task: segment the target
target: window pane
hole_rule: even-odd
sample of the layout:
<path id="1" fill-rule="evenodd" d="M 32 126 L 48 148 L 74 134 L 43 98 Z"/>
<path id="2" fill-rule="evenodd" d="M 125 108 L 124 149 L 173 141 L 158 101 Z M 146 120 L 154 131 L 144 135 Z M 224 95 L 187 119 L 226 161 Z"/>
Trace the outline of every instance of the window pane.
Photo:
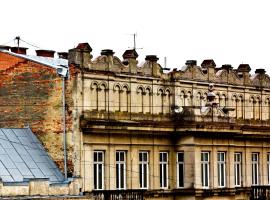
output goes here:
<path id="1" fill-rule="evenodd" d="M 178 162 L 183 162 L 184 160 L 184 153 L 178 153 Z"/>
<path id="2" fill-rule="evenodd" d="M 178 166 L 178 170 L 179 170 L 178 174 L 179 178 L 178 176 L 179 183 L 179 187 L 183 187 L 184 185 L 184 174 L 183 173 L 184 169 L 183 164 L 179 164 Z"/>

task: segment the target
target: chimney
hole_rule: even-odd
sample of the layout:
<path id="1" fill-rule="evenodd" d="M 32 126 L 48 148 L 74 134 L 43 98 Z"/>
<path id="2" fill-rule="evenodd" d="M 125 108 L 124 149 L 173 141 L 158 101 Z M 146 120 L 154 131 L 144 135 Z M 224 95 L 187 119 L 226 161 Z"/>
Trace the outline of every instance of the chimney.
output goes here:
<path id="1" fill-rule="evenodd" d="M 237 70 L 239 72 L 250 72 L 251 70 L 250 66 L 248 65 L 250 64 L 240 64 Z"/>
<path id="2" fill-rule="evenodd" d="M 57 53 L 59 58 L 64 59 L 68 59 L 68 52 L 59 52 Z"/>
<path id="3" fill-rule="evenodd" d="M 47 57 L 54 58 L 54 55 L 55 51 L 51 50 L 36 50 L 37 57 L 38 56 Z"/>
<path id="4" fill-rule="evenodd" d="M 0 50 L 5 50 L 9 51 L 11 47 L 10 46 L 0 45 Z"/>
<path id="5" fill-rule="evenodd" d="M 226 64 L 222 65 L 221 69 L 227 70 L 228 71 L 233 69 L 233 67 L 229 64 Z"/>
<path id="6" fill-rule="evenodd" d="M 19 54 L 26 55 L 26 52 L 28 48 L 22 47 L 11 47 L 11 52 Z"/>
<path id="7" fill-rule="evenodd" d="M 259 68 L 260 69 L 256 69 L 255 72 L 257 74 L 262 74 L 260 75 L 265 74 L 266 70 L 265 72 L 265 69 Z"/>
<path id="8" fill-rule="evenodd" d="M 155 55 L 147 55 L 145 58 L 146 61 L 156 62 L 160 59 Z"/>
<path id="9" fill-rule="evenodd" d="M 195 60 L 187 60 L 185 64 L 188 66 L 196 66 L 197 65 L 197 61 Z"/>
<path id="10" fill-rule="evenodd" d="M 113 50 L 109 49 L 105 49 L 101 51 L 101 55 L 111 56 L 115 55 L 114 54 Z"/>

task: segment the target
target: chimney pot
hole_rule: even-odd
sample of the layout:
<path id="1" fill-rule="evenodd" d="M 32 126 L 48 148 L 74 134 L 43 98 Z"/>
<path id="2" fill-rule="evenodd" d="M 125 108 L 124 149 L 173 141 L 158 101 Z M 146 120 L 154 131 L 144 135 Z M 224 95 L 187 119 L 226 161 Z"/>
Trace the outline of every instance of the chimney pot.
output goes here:
<path id="1" fill-rule="evenodd" d="M 5 50 L 9 51 L 11 47 L 9 46 L 4 45 L 0 45 L 0 50 Z"/>
<path id="2" fill-rule="evenodd" d="M 160 59 L 155 55 L 147 55 L 145 58 L 146 61 L 156 62 Z"/>
<path id="3" fill-rule="evenodd" d="M 123 58 L 126 59 L 133 58 L 134 59 L 138 58 L 138 54 L 135 49 L 129 49 L 131 50 L 126 50 L 123 55 Z"/>
<path id="4" fill-rule="evenodd" d="M 260 69 L 256 69 L 255 72 L 257 74 L 265 74 L 266 70 L 265 72 L 265 69 L 259 68 Z"/>
<path id="5" fill-rule="evenodd" d="M 54 58 L 54 55 L 55 51 L 51 50 L 36 50 L 36 52 L 37 56 L 48 57 Z"/>
<path id="6" fill-rule="evenodd" d="M 58 52 L 58 57 L 62 59 L 68 59 L 68 52 Z"/>
<path id="7" fill-rule="evenodd" d="M 188 66 L 196 66 L 197 65 L 197 61 L 195 60 L 187 60 L 185 64 Z"/>
<path id="8" fill-rule="evenodd" d="M 114 54 L 113 50 L 109 49 L 105 49 L 101 51 L 101 55 L 111 56 L 115 55 Z"/>
<path id="9" fill-rule="evenodd" d="M 26 55 L 26 52 L 28 48 L 22 47 L 11 47 L 10 49 L 12 50 L 10 51 L 14 53 Z"/>

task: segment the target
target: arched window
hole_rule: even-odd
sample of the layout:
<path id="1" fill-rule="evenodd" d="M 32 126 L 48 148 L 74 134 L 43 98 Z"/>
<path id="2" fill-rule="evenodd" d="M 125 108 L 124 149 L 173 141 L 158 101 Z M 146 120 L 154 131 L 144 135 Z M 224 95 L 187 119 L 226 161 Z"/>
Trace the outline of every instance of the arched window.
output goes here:
<path id="1" fill-rule="evenodd" d="M 185 106 L 192 106 L 192 96 L 190 91 L 188 92 L 187 93 L 185 97 Z"/>
<path id="2" fill-rule="evenodd" d="M 144 108 L 145 113 L 151 113 L 151 90 L 150 88 L 146 88 L 145 96 L 144 101 L 144 105 L 145 103 Z"/>
<path id="3" fill-rule="evenodd" d="M 98 96 L 98 110 L 105 110 L 107 109 L 106 106 L 107 108 L 106 103 L 107 103 L 106 100 L 107 97 L 106 92 L 106 86 L 105 84 L 101 84 L 99 89 Z"/>
<path id="4" fill-rule="evenodd" d="M 162 89 L 159 89 L 157 95 L 157 103 L 156 107 L 157 113 L 163 113 L 163 97 L 164 93 Z"/>
<path id="5" fill-rule="evenodd" d="M 116 85 L 114 88 L 114 99 L 113 97 L 114 105 L 114 110 L 116 111 L 120 111 L 121 105 L 121 90 L 119 85 Z"/>
<path id="6" fill-rule="evenodd" d="M 129 91 L 127 86 L 123 86 L 122 96 L 120 97 L 122 97 L 121 100 L 121 106 L 122 104 L 121 109 L 121 111 L 126 112 L 128 112 L 129 108 L 128 105 L 129 105 L 128 101 L 129 103 Z"/>
<path id="7" fill-rule="evenodd" d="M 185 95 L 184 91 L 182 91 L 180 92 L 179 101 L 179 106 L 183 107 L 185 104 L 184 99 Z"/>
<path id="8" fill-rule="evenodd" d="M 97 110 L 98 108 L 98 85 L 97 83 L 93 83 L 91 86 L 91 92 L 90 101 L 91 99 L 90 103 L 91 102 L 90 106 L 91 106 L 90 110 Z"/>
<path id="9" fill-rule="evenodd" d="M 222 94 L 220 97 L 220 107 L 226 107 L 226 98 L 225 94 Z"/>
<path id="10" fill-rule="evenodd" d="M 201 100 L 201 104 L 203 108 L 206 104 L 207 100 L 207 93 L 204 93 L 202 99 Z"/>
<path id="11" fill-rule="evenodd" d="M 237 100 L 236 95 L 233 95 L 231 101 L 231 108 L 234 109 L 231 113 L 231 117 L 237 117 L 236 112 L 237 114 L 237 109 L 236 98 Z"/>
<path id="12" fill-rule="evenodd" d="M 201 106 L 201 94 L 199 91 L 196 96 L 195 102 L 195 106 Z"/>
<path id="13" fill-rule="evenodd" d="M 241 96 L 239 96 L 236 103 L 237 103 L 236 108 L 237 106 L 237 118 L 243 118 L 243 97 Z"/>
<path id="14" fill-rule="evenodd" d="M 250 117 L 251 119 L 255 119 L 255 102 L 256 104 L 254 97 L 251 97 L 250 100 Z"/>
<path id="15" fill-rule="evenodd" d="M 167 89 L 164 95 L 164 107 L 163 105 L 164 109 L 164 113 L 170 113 L 170 104 L 171 106 L 170 97 L 170 91 L 168 90 Z"/>
<path id="16" fill-rule="evenodd" d="M 142 113 L 143 113 L 143 88 L 141 87 L 140 86 L 137 90 L 137 112 Z"/>
<path id="17" fill-rule="evenodd" d="M 257 97 L 255 103 L 254 107 L 255 105 L 255 119 L 260 119 L 260 99 L 261 98 Z"/>

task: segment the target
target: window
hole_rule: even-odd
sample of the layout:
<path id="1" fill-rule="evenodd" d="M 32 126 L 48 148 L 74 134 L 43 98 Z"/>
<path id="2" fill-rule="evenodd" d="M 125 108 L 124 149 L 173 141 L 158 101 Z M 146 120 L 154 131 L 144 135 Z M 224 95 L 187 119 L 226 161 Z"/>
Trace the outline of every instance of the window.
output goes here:
<path id="1" fill-rule="evenodd" d="M 104 189 L 104 152 L 102 151 L 94 151 L 94 158 L 93 162 L 94 166 L 94 189 L 96 190 L 100 190 Z"/>
<path id="2" fill-rule="evenodd" d="M 241 161 L 242 163 L 241 159 L 242 161 L 242 157 L 241 153 L 235 153 L 234 156 L 234 180 L 235 186 L 241 186 L 242 170 Z"/>
<path id="3" fill-rule="evenodd" d="M 168 188 L 168 152 L 160 152 L 160 164 L 159 162 L 160 166 L 160 187 L 163 188 Z"/>
<path id="4" fill-rule="evenodd" d="M 209 158 L 209 154 L 211 153 L 207 152 L 201 152 L 201 175 L 202 187 L 207 188 L 209 187 L 209 163 L 210 165 Z"/>
<path id="5" fill-rule="evenodd" d="M 125 189 L 126 187 L 126 152 L 124 151 L 117 151 L 116 154 L 116 189 Z"/>
<path id="6" fill-rule="evenodd" d="M 252 153 L 252 185 L 258 185 L 259 183 L 259 154 L 257 153 Z"/>
<path id="7" fill-rule="evenodd" d="M 218 186 L 221 187 L 225 187 L 226 183 L 226 171 L 225 158 L 226 160 L 225 155 L 226 155 L 225 152 L 218 152 L 217 156 L 218 156 L 217 162 L 218 164 Z"/>
<path id="8" fill-rule="evenodd" d="M 143 189 L 147 189 L 148 187 L 148 181 L 149 175 L 148 177 L 149 171 L 149 153 L 144 151 L 145 152 L 140 152 L 139 155 L 139 168 L 140 184 L 140 188 Z"/>
<path id="9" fill-rule="evenodd" d="M 177 155 L 177 187 L 184 187 L 184 152 L 178 152 Z"/>
<path id="10" fill-rule="evenodd" d="M 270 185 L 270 153 L 267 153 L 267 175 L 268 185 Z"/>

